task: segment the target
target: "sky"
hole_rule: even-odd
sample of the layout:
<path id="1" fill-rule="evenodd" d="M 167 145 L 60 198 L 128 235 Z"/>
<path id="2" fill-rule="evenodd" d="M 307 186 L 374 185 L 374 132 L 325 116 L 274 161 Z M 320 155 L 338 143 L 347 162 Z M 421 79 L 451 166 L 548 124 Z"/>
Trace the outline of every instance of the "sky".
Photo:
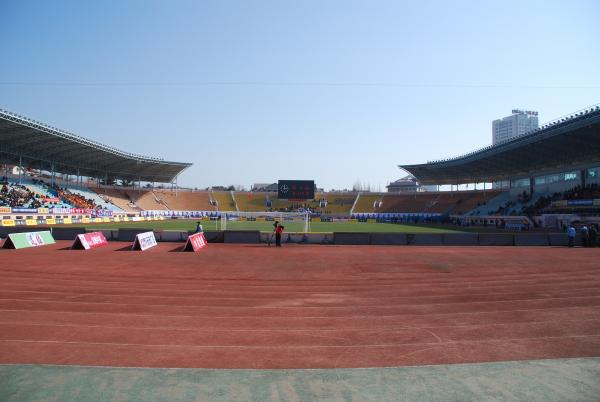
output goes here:
<path id="1" fill-rule="evenodd" d="M 179 185 L 202 188 L 220 185 L 250 185 L 286 179 L 312 179 L 325 190 L 351 188 L 356 182 L 377 192 L 404 174 L 397 165 L 420 163 L 464 154 L 492 143 L 491 120 L 509 115 L 514 107 L 539 111 L 542 123 L 600 102 L 600 2 L 593 0 L 545 1 L 358 1 L 150 0 L 44 1 L 0 0 L 0 107 L 129 152 L 195 164 L 180 176 Z"/>

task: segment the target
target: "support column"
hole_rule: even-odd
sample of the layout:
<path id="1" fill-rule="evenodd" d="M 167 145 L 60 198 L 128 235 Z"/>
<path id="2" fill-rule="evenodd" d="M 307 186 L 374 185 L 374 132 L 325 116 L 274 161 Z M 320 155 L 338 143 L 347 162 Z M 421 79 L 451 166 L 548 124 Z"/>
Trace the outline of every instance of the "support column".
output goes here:
<path id="1" fill-rule="evenodd" d="M 585 169 L 580 171 L 580 182 L 582 189 L 586 187 L 587 169 L 586 171 Z"/>
<path id="2" fill-rule="evenodd" d="M 22 181 L 22 169 L 23 171 L 22 164 L 22 155 L 20 155 L 19 158 L 19 185 L 21 185 Z"/>
<path id="3" fill-rule="evenodd" d="M 534 188 L 535 179 L 534 177 L 530 177 L 529 180 L 529 185 L 530 195 L 533 194 Z"/>

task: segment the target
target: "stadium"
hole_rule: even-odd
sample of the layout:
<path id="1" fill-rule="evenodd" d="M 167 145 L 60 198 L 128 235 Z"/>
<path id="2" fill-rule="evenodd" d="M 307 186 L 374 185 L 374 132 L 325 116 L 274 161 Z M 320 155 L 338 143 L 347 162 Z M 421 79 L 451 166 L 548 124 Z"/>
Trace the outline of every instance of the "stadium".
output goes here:
<path id="1" fill-rule="evenodd" d="M 254 369 L 254 374 L 222 371 L 223 381 L 242 382 L 266 372 L 275 377 L 286 371 L 289 381 L 332 382 L 342 376 L 382 401 L 418 380 L 432 393 L 443 375 L 477 377 L 484 387 L 495 387 L 493 378 L 526 389 L 515 373 L 531 377 L 531 392 L 581 392 L 584 400 L 597 398 L 597 381 L 584 377 L 584 388 L 552 389 L 552 380 L 540 383 L 539 378 L 557 379 L 575 358 L 597 357 L 600 350 L 598 239 L 581 229 L 600 224 L 600 105 L 593 105 L 504 142 L 448 159 L 398 167 L 410 175 L 405 181 L 412 190 L 396 192 L 323 192 L 311 181 L 310 197 L 281 197 L 281 191 L 239 191 L 216 188 L 201 190 L 178 187 L 178 176 L 192 165 L 126 152 L 9 111 L 0 110 L 0 161 L 3 173 L 0 199 L 2 250 L 1 321 L 3 371 L 15 381 L 5 386 L 19 399 L 18 379 L 34 377 L 51 384 L 58 376 L 113 381 L 130 368 Z M 386 390 L 374 385 L 381 374 L 360 369 L 380 368 L 396 374 L 413 365 L 425 374 L 412 373 Z M 202 384 L 205 398 L 223 391 L 202 376 L 188 379 Z M 275 220 L 285 225 L 281 250 L 271 247 Z M 348 369 L 309 374 L 301 380 L 295 369 Z M 576 229 L 575 248 L 569 248 L 568 227 Z M 150 371 L 136 373 L 139 382 L 152 381 Z M 69 399 L 68 390 L 52 388 L 59 399 Z M 143 399 L 152 397 L 139 385 L 135 392 Z M 430 188 L 450 185 L 451 191 L 424 191 Z M 449 388 L 467 392 L 459 379 Z M 251 399 L 269 399 L 266 390 Z"/>

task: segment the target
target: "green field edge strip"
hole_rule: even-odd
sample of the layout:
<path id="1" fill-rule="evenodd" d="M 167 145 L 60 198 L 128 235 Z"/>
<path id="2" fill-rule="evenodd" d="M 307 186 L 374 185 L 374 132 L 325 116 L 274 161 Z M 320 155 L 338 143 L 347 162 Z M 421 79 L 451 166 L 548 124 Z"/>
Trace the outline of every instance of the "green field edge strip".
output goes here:
<path id="1" fill-rule="evenodd" d="M 369 401 L 400 400 L 438 401 L 445 400 L 478 401 L 482 400 L 575 401 L 593 401 L 600 395 L 600 357 L 576 358 L 397 367 L 314 369 L 217 369 L 195 368 L 152 368 L 13 364 L 0 366 L 0 397 L 4 401 L 63 400 L 92 400 L 96 401 L 127 400 L 143 400 L 166 401 L 177 400 L 262 401 L 295 400 L 305 401 L 322 400 L 361 400 Z"/>

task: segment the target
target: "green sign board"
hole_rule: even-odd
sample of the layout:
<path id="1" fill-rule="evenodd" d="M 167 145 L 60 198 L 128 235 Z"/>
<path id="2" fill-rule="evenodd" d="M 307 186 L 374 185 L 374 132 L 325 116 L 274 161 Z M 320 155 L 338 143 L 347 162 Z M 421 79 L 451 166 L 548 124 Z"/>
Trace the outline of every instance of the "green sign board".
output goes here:
<path id="1" fill-rule="evenodd" d="M 41 246 L 56 243 L 50 231 L 40 231 L 38 232 L 14 233 L 9 234 L 7 238 L 2 247 L 2 248 L 15 249 L 19 249 L 24 248 Z"/>

